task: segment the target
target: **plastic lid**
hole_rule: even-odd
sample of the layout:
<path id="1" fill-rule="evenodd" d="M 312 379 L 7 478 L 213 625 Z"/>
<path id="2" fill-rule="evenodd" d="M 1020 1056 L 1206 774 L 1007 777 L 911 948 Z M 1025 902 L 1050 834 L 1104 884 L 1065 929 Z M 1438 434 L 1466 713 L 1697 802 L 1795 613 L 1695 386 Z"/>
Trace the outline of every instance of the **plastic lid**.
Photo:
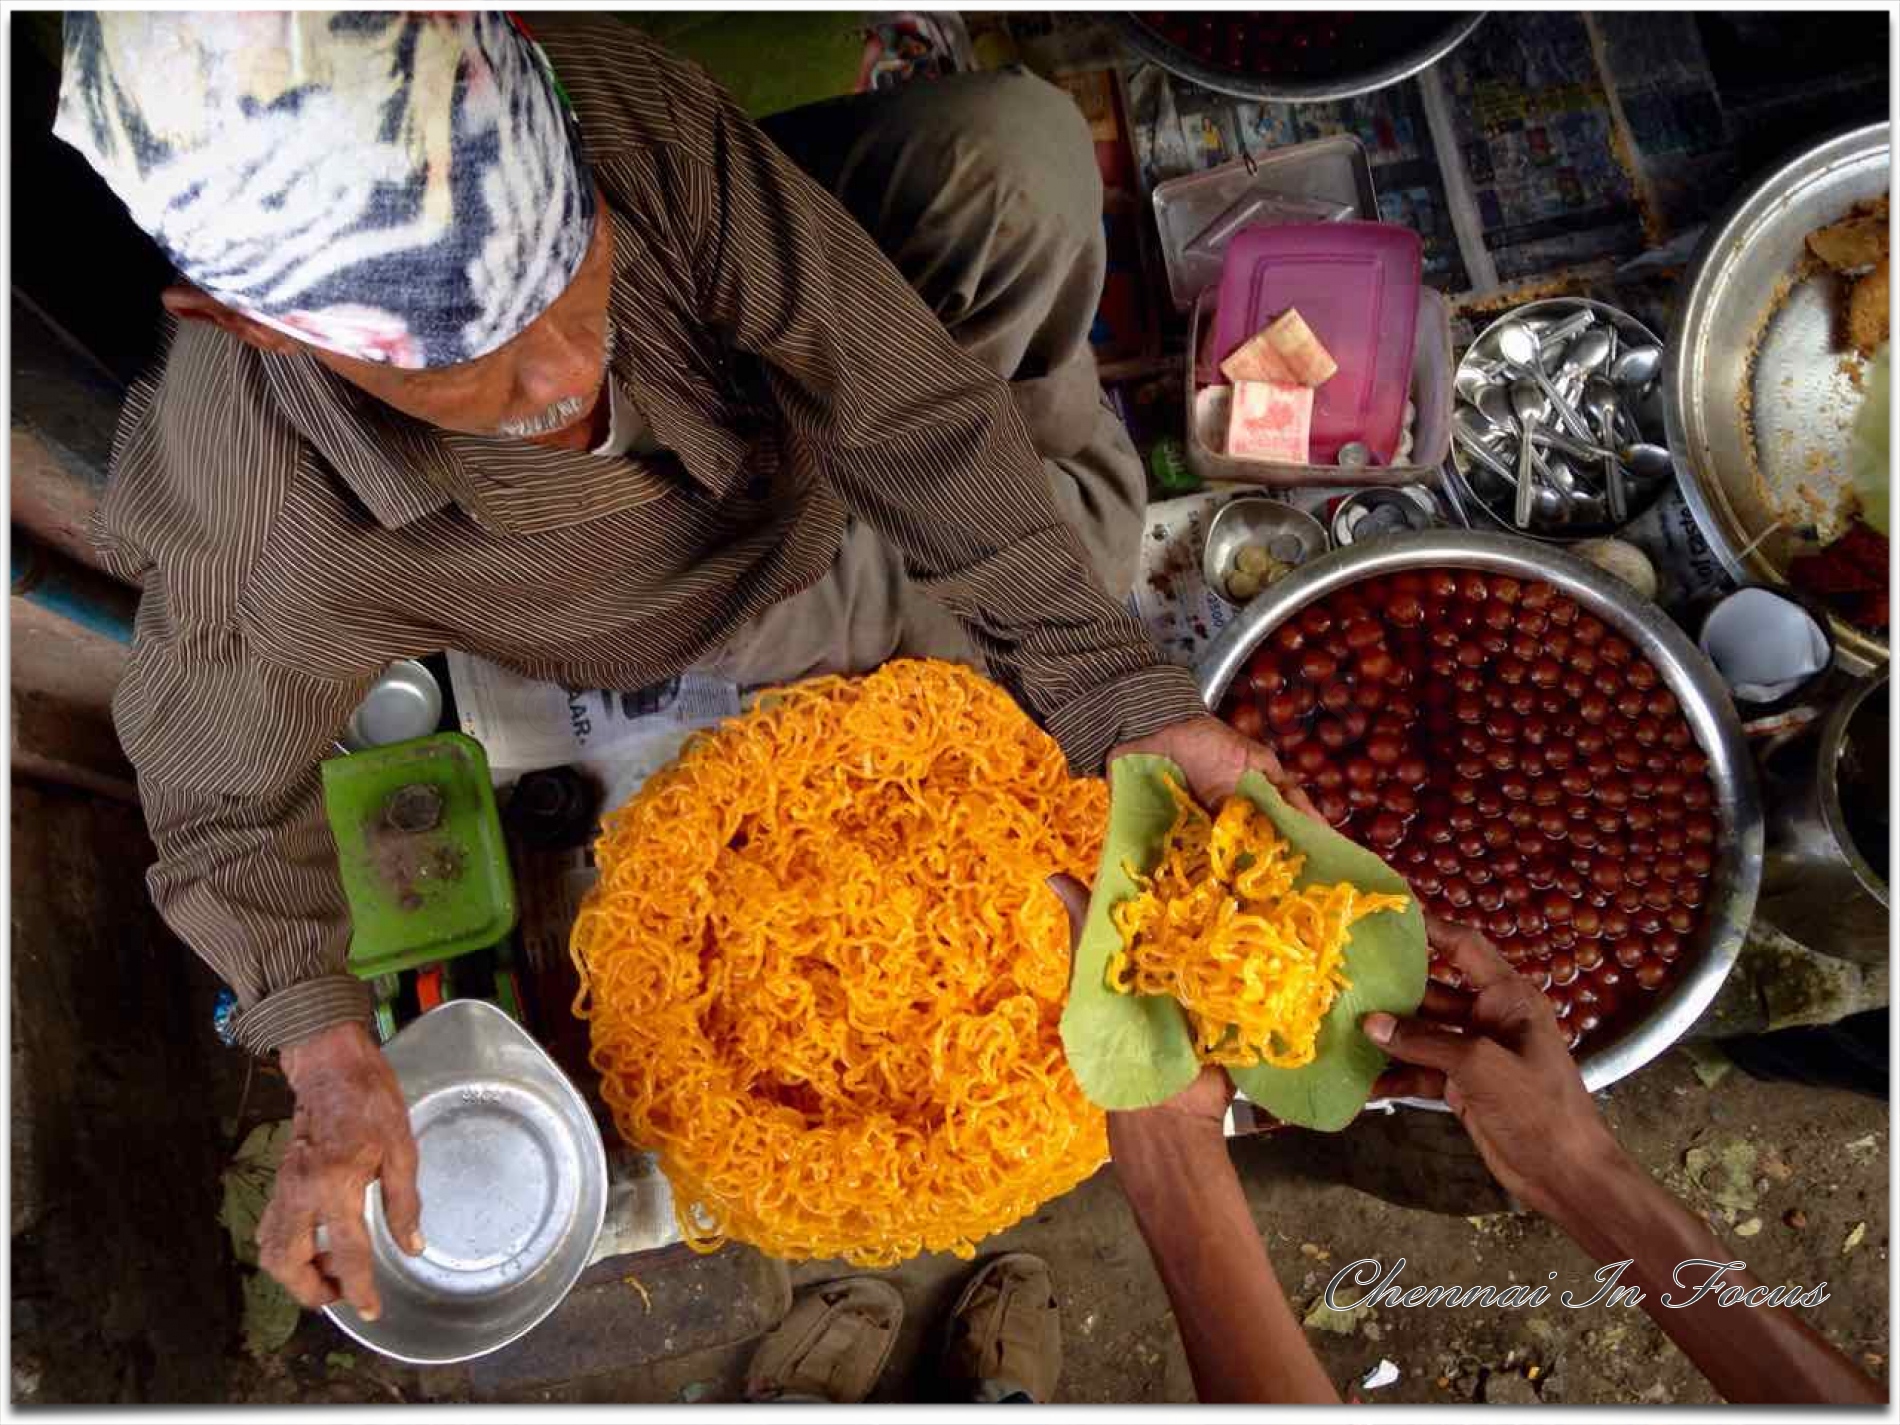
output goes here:
<path id="1" fill-rule="evenodd" d="M 1369 447 L 1379 464 L 1391 464 L 1399 444 L 1413 370 L 1422 245 L 1415 231 L 1396 225 L 1357 221 L 1247 228 L 1230 241 L 1222 274 L 1211 353 L 1215 366 L 1285 310 L 1294 307 L 1340 367 L 1334 376 L 1316 389 L 1311 428 L 1311 462 L 1333 464 L 1342 445 L 1358 441 Z"/>

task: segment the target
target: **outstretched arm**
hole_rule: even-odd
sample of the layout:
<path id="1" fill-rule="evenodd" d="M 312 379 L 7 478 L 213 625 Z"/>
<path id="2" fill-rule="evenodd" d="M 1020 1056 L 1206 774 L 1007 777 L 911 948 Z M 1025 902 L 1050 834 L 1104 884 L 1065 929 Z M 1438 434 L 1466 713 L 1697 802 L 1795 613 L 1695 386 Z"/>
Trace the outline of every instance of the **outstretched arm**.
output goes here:
<path id="1" fill-rule="evenodd" d="M 1208 1065 L 1188 1088 L 1157 1107 L 1107 1114 L 1109 1145 L 1117 1173 L 1169 1299 L 1201 1403 L 1338 1403 L 1339 1399 L 1287 1302 L 1251 1216 L 1225 1142 L 1224 1119 L 1233 1090 L 1224 1070 Z M 1069 876 L 1056 876 L 1049 882 L 1068 910 L 1073 941 L 1081 935 L 1089 893 Z"/>
<path id="2" fill-rule="evenodd" d="M 1208 1066 L 1188 1089 L 1163 1106 L 1109 1115 L 1109 1139 L 1116 1170 L 1169 1298 L 1200 1400 L 1204 1403 L 1338 1403 L 1339 1399 L 1289 1305 L 1250 1214 L 1224 1138 L 1223 1117 L 1232 1091 L 1222 1070 Z"/>
<path id="3" fill-rule="evenodd" d="M 1601 1264 L 1628 1263 L 1615 1281 L 1642 1290 L 1640 1305 L 1729 1401 L 1738 1403 L 1871 1404 L 1885 1399 L 1879 1388 L 1787 1307 L 1702 1220 L 1662 1187 L 1617 1144 L 1587 1091 L 1547 1000 L 1476 931 L 1431 922 L 1432 940 L 1465 976 L 1468 994 L 1434 988 L 1420 1018 L 1367 1015 L 1364 1031 L 1404 1065 L 1381 1084 L 1382 1092 L 1443 1098 L 1467 1129 L 1494 1176 L 1519 1201 L 1550 1218 Z M 1599 1288 L 1594 1282 L 1577 1297 L 1585 1300 Z"/>

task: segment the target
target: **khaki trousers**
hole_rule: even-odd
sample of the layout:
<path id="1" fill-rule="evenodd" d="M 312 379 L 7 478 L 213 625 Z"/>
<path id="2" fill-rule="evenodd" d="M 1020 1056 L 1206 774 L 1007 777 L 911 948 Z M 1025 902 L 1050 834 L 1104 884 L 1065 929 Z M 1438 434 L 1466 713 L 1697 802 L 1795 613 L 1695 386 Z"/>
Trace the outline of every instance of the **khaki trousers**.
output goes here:
<path id="1" fill-rule="evenodd" d="M 1086 122 L 1068 95 L 1032 75 L 1000 72 L 963 75 L 806 107 L 765 121 L 768 135 L 855 216 L 967 353 L 1007 382 L 1041 460 L 1057 513 L 1074 528 L 1104 587 L 1119 599 L 1132 588 L 1146 496 L 1142 464 L 1123 426 L 1103 398 L 1088 340 L 1106 271 L 1101 183 Z M 820 674 L 866 672 L 892 656 L 929 656 L 979 664 L 980 657 L 953 616 L 905 577 L 901 555 L 866 525 L 851 521 L 829 575 L 748 623 L 706 661 L 706 669 L 750 687 Z"/>

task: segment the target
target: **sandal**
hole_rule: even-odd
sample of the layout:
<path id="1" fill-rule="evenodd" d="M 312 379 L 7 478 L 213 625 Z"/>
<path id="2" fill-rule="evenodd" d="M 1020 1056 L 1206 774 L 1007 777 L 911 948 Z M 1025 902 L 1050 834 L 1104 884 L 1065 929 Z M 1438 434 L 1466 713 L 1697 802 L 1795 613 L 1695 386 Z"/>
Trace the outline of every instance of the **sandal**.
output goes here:
<path id="1" fill-rule="evenodd" d="M 997 1401 L 1024 1396 L 1034 1403 L 1050 1402 L 1062 1367 L 1060 1315 L 1047 1263 L 1028 1253 L 1008 1253 L 985 1264 L 967 1284 L 954 1307 L 944 1359 L 944 1377 L 965 1387 L 964 1398 Z"/>
<path id="2" fill-rule="evenodd" d="M 750 1401 L 799 1400 L 849 1404 L 861 1403 L 874 1387 L 894 1347 L 904 1312 L 902 1296 L 891 1284 L 877 1278 L 861 1277 L 836 1280 L 812 1289 L 798 1299 L 786 1317 L 760 1344 L 746 1375 L 746 1398 Z"/>

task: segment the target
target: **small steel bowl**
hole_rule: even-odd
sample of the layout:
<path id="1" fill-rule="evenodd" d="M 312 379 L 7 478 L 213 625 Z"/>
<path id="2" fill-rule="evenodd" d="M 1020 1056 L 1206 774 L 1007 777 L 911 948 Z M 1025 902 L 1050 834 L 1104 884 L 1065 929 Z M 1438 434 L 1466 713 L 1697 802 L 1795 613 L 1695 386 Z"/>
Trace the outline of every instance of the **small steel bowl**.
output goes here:
<path id="1" fill-rule="evenodd" d="M 353 752 L 410 740 L 435 732 L 442 713 L 442 694 L 437 680 L 424 665 L 408 658 L 394 661 L 370 689 L 352 715 L 340 743 Z"/>
<path id="2" fill-rule="evenodd" d="M 397 1247 L 384 1216 L 380 1185 L 370 1185 L 365 1214 L 382 1314 L 371 1322 L 341 1302 L 324 1308 L 340 1329 L 369 1348 L 409 1364 L 438 1365 L 466 1361 L 499 1349 L 527 1333 L 558 1306 L 590 1260 L 605 1218 L 609 1176 L 599 1128 L 584 1098 L 535 1041 L 503 1011 L 484 1000 L 451 1000 L 406 1026 L 384 1049 L 404 1093 L 416 1142 L 425 1252 L 412 1258 Z"/>
<path id="3" fill-rule="evenodd" d="M 1226 579 L 1242 546 L 1260 543 L 1274 559 L 1297 567 L 1326 552 L 1329 538 L 1323 526 L 1310 515 L 1282 501 L 1265 496 L 1239 496 L 1218 509 L 1210 523 L 1204 547 L 1203 578 L 1212 592 L 1230 604 L 1236 602 L 1226 593 Z"/>
<path id="4" fill-rule="evenodd" d="M 1647 1015 L 1625 1025 L 1617 1035 L 1587 1044 L 1578 1062 L 1587 1086 L 1593 1093 L 1636 1071 L 1672 1046 L 1712 1002 L 1739 954 L 1757 900 L 1764 844 L 1764 813 L 1754 763 L 1732 702 L 1719 674 L 1682 631 L 1658 608 L 1617 579 L 1563 551 L 1505 534 L 1445 529 L 1351 546 L 1309 563 L 1266 590 L 1209 644 L 1196 670 L 1201 696 L 1215 710 L 1257 646 L 1291 615 L 1326 594 L 1373 576 L 1410 568 L 1479 570 L 1549 583 L 1627 639 L 1651 662 L 1675 697 L 1710 765 L 1719 842 L 1703 921 L 1687 953 L 1684 976 L 1657 996 Z"/>
<path id="5" fill-rule="evenodd" d="M 1378 539 L 1420 532 L 1446 523 L 1436 500 L 1429 489 L 1423 486 L 1397 486 L 1393 487 L 1371 487 L 1356 491 L 1340 500 L 1334 508 L 1331 520 L 1332 541 L 1335 548 Z"/>

